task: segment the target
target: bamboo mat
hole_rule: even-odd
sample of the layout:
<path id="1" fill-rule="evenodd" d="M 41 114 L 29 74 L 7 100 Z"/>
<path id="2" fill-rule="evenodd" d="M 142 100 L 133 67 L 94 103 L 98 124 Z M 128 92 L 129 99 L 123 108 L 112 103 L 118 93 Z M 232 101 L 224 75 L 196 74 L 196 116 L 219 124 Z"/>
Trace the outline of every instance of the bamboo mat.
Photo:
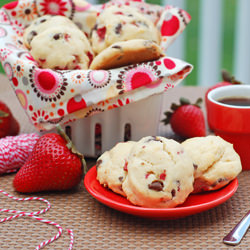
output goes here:
<path id="1" fill-rule="evenodd" d="M 61 225 L 65 229 L 72 229 L 74 233 L 74 245 L 73 249 L 82 250 L 87 250 L 94 249 L 98 250 L 107 249 L 113 250 L 122 249 L 134 249 L 138 250 L 143 249 L 157 250 L 168 249 L 202 249 L 206 250 L 223 249 L 250 249 L 250 234 L 246 235 L 241 244 L 235 247 L 231 247 L 223 244 L 222 239 L 250 208 L 248 191 L 250 186 L 250 170 L 240 174 L 238 178 L 239 182 L 239 187 L 234 196 L 224 203 L 207 211 L 181 219 L 165 221 L 150 220 L 134 216 L 119 212 L 103 205 L 97 201 L 87 192 L 82 183 L 78 188 L 72 191 L 60 193 L 55 192 L 51 193 L 39 193 L 34 195 L 48 199 L 52 206 L 50 210 L 45 214 L 41 215 L 42 218 L 53 221 Z M 0 250 L 25 249 L 25 250 L 34 249 L 43 241 L 53 237 L 57 232 L 56 228 L 27 217 L 22 217 L 17 219 L 0 224 Z M 30 124 L 27 117 L 18 102 L 5 77 L 0 76 L 0 99 L 7 102 L 14 114 L 21 124 L 21 133 L 35 131 Z M 20 202 L 14 201 L 0 194 L 0 208 L 20 210 L 29 212 L 38 211 L 45 208 L 45 204 L 38 201 L 32 201 Z M 24 198 L 29 196 L 19 194 L 14 191 L 12 185 L 14 174 L 0 176 L 0 188 L 9 193 L 15 196 Z M 204 94 L 204 90 L 200 88 L 177 87 L 173 90 L 176 101 L 183 93 L 185 96 L 192 95 L 191 98 Z M 68 249 L 70 238 L 66 231 L 64 231 L 62 237 L 44 248 L 47 249 L 60 250 Z M 10 214 L 0 213 L 0 219 L 4 218 Z M 88 159 L 88 165 L 92 166 L 95 161 Z M 173 97 L 166 99 L 169 101 L 174 98 Z M 167 132 L 162 129 L 162 133 Z"/>

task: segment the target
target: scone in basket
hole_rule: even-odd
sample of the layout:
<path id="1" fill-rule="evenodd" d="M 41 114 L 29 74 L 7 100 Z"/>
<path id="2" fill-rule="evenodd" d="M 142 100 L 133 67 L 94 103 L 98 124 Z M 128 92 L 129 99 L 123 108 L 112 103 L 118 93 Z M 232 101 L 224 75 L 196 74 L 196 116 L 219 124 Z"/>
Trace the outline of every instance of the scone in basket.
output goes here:
<path id="1" fill-rule="evenodd" d="M 175 58 L 163 56 L 157 60 L 145 62 L 107 70 L 56 70 L 40 68 L 23 43 L 23 36 L 24 30 L 34 19 L 48 14 L 65 16 L 72 20 L 89 37 L 98 16 L 108 5 L 130 5 L 152 20 L 161 33 L 161 41 L 160 45 L 163 51 L 167 52 L 167 49 L 182 32 L 190 21 L 190 17 L 186 11 L 172 6 L 161 6 L 150 4 L 140 1 L 111 1 L 102 5 L 92 5 L 82 0 L 22 0 L 9 3 L 0 9 L 0 57 L 3 67 L 17 97 L 33 125 L 40 131 L 47 131 L 52 129 L 59 123 L 66 127 L 78 149 L 87 156 L 96 156 L 96 128 L 101 129 L 101 149 L 99 153 L 111 148 L 116 143 L 127 139 L 137 140 L 146 135 L 157 135 L 162 97 L 161 93 L 176 86 L 180 82 L 192 71 L 192 65 Z M 127 138 L 127 131 L 129 127 L 129 138 Z"/>

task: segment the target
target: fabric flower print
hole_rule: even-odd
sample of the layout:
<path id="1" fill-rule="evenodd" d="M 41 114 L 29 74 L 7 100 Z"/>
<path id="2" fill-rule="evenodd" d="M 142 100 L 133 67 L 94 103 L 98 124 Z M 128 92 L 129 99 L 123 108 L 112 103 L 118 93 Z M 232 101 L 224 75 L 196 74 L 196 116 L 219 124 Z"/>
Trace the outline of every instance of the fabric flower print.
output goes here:
<path id="1" fill-rule="evenodd" d="M 39 124 L 38 123 L 44 122 L 48 121 L 49 117 L 48 113 L 44 110 L 37 110 L 35 113 L 34 111 L 31 117 L 32 120 L 35 126 Z"/>
<path id="2" fill-rule="evenodd" d="M 42 7 L 40 11 L 44 14 L 59 15 L 65 15 L 65 13 L 68 9 L 66 7 L 67 2 L 66 2 L 62 0 L 42 0 L 40 4 Z"/>
<path id="3" fill-rule="evenodd" d="M 74 84 L 79 84 L 83 83 L 85 78 L 86 78 L 83 72 L 79 71 L 77 71 L 71 75 L 71 78 L 72 82 L 76 83 Z"/>
<path id="4" fill-rule="evenodd" d="M 0 59 L 1 61 L 5 61 L 8 57 L 9 55 L 13 53 L 13 51 L 9 49 L 5 48 L 1 48 L 0 51 Z"/>
<path id="5" fill-rule="evenodd" d="M 11 37 L 13 44 L 14 45 L 18 48 L 15 49 L 25 49 L 25 47 L 22 41 L 22 37 L 18 35 L 15 35 L 11 36 Z"/>
<path id="6" fill-rule="evenodd" d="M 112 105 L 108 106 L 108 110 L 115 108 L 124 106 L 130 103 L 132 101 L 128 98 L 124 99 L 126 98 L 122 99 L 118 99 L 117 103 Z"/>
<path id="7" fill-rule="evenodd" d="M 36 16 L 36 12 L 35 5 L 34 3 L 30 3 L 26 2 L 27 3 L 23 3 L 18 7 L 20 8 L 18 12 L 18 17 L 19 17 L 25 20 L 29 21 L 33 20 Z"/>
<path id="8" fill-rule="evenodd" d="M 6 13 L 2 10 L 0 10 L 0 23 L 6 24 L 10 24 L 10 22 Z"/>
<path id="9" fill-rule="evenodd" d="M 125 90 L 125 92 L 144 86 L 150 86 L 152 88 L 157 86 L 157 84 L 153 84 L 157 81 L 157 79 L 161 78 L 161 72 L 158 68 L 158 65 L 152 62 L 149 63 L 145 63 L 141 64 L 133 65 L 126 67 L 122 70 L 120 72 L 118 75 L 117 85 L 116 88 L 120 91 L 119 94 L 123 94 Z"/>
<path id="10" fill-rule="evenodd" d="M 22 77 L 24 72 L 24 63 L 22 61 L 18 60 L 14 65 L 13 69 L 14 73 L 17 77 Z"/>

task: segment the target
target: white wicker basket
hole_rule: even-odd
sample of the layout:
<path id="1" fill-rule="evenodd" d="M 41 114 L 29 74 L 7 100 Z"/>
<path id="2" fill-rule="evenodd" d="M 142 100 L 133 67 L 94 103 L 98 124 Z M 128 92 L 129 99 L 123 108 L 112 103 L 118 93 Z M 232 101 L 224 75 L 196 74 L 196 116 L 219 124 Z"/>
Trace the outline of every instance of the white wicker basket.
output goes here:
<path id="1" fill-rule="evenodd" d="M 107 111 L 67 124 L 65 128 L 69 133 L 71 138 L 78 150 L 86 156 L 91 157 L 97 157 L 99 153 L 102 153 L 112 148 L 118 142 L 124 141 L 126 124 L 130 124 L 131 140 L 138 140 L 144 136 L 149 135 L 157 135 L 163 95 L 159 93 L 158 95 L 154 95 L 146 99 L 121 107 Z M 97 153 L 96 146 L 96 139 L 95 128 L 96 124 L 101 124 L 101 150 Z"/>

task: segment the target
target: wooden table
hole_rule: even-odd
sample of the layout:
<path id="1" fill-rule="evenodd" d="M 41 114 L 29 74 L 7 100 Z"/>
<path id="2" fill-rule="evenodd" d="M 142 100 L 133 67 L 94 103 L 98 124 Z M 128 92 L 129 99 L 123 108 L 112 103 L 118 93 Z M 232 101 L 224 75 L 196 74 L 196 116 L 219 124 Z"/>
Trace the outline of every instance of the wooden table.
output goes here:
<path id="1" fill-rule="evenodd" d="M 159 221 L 146 219 L 122 213 L 105 206 L 98 202 L 87 192 L 82 183 L 79 188 L 73 191 L 61 193 L 56 192 L 35 194 L 50 201 L 52 208 L 45 214 L 40 217 L 54 221 L 60 224 L 65 229 L 69 228 L 73 229 L 75 238 L 74 249 L 81 250 L 100 249 L 109 249 L 111 250 L 122 249 L 126 250 L 131 249 L 141 250 L 142 249 L 178 249 L 182 250 L 187 249 L 202 249 L 206 250 L 223 249 L 249 249 L 250 241 L 249 235 L 245 237 L 240 245 L 235 247 L 231 247 L 223 244 L 222 239 L 249 209 L 249 198 L 248 191 L 250 187 L 250 172 L 246 171 L 239 174 L 239 187 L 235 195 L 223 204 L 204 212 L 181 219 L 165 221 Z M 53 227 L 26 217 L 22 217 L 15 220 L 6 222 L 0 225 L 0 250 L 24 249 L 26 250 L 33 249 L 43 241 L 48 239 L 56 234 L 57 230 Z M 29 133 L 35 131 L 21 107 L 5 76 L 0 76 L 0 99 L 8 104 L 21 125 L 21 133 Z M 171 103 L 178 101 L 180 96 L 188 97 L 191 101 L 195 101 L 199 97 L 203 97 L 206 89 L 199 87 L 177 87 L 164 94 L 164 100 L 162 110 L 162 117 L 164 110 L 169 109 Z M 16 209 L 30 212 L 40 210 L 46 206 L 38 201 L 32 201 L 24 203 L 13 201 L 0 194 L 0 208 Z M 12 186 L 12 181 L 15 174 L 0 176 L 0 189 L 10 193 L 18 197 L 29 197 L 26 195 L 22 195 L 15 192 Z M 46 247 L 45 249 L 68 249 L 69 243 L 69 237 L 65 231 L 62 236 L 55 242 Z M 160 125 L 160 134 L 169 137 L 174 137 L 174 135 L 169 127 Z M 6 214 L 0 212 L 0 219 L 6 217 Z M 90 167 L 94 162 L 89 159 L 88 164 Z"/>

